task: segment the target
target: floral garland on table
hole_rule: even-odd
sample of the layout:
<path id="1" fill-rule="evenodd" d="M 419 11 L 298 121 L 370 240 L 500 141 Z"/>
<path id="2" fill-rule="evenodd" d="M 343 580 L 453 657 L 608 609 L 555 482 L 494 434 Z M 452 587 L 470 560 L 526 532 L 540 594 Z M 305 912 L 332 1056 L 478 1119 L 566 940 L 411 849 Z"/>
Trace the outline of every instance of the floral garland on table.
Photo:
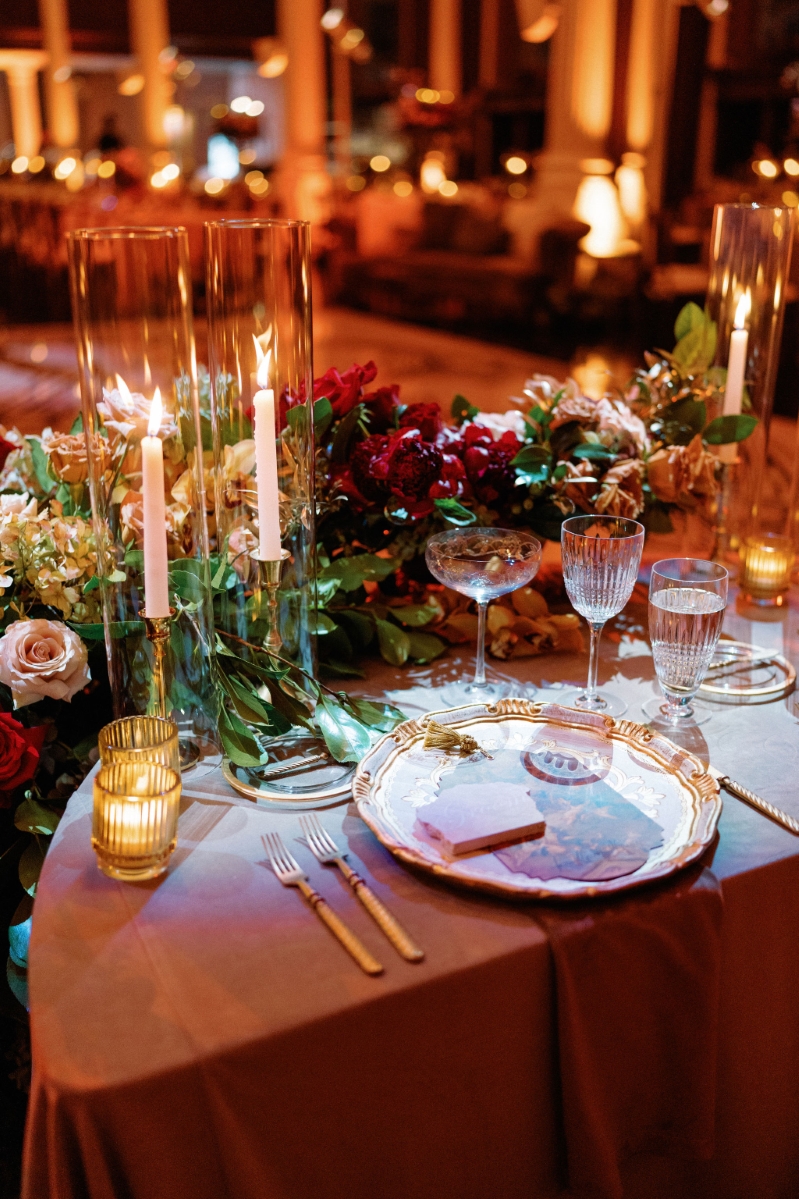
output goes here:
<path id="1" fill-rule="evenodd" d="M 467 601 L 431 583 L 423 558 L 429 535 L 453 525 L 518 526 L 559 542 L 562 521 L 577 512 L 639 518 L 650 532 L 670 532 L 674 512 L 694 512 L 711 521 L 719 489 L 719 461 L 711 447 L 745 439 L 757 424 L 752 415 L 722 416 L 725 371 L 711 366 L 716 346 L 716 325 L 696 304 L 688 304 L 677 317 L 675 350 L 650 352 L 623 392 L 595 398 L 582 394 L 576 382 L 535 375 L 506 414 L 483 414 L 462 396 L 455 396 L 448 424 L 435 403 L 402 404 L 397 386 L 369 389 L 378 371 L 373 361 L 341 372 L 331 369 L 314 381 L 318 527 L 320 546 L 319 603 L 328 623 L 319 642 L 321 662 L 341 673 L 353 672 L 358 652 L 376 643 L 389 662 L 427 661 L 443 651 L 446 642 L 476 637 L 476 623 Z M 542 595 L 532 599 L 494 605 L 488 651 L 501 658 L 575 647 L 580 635 L 575 616 L 551 614 Z"/>

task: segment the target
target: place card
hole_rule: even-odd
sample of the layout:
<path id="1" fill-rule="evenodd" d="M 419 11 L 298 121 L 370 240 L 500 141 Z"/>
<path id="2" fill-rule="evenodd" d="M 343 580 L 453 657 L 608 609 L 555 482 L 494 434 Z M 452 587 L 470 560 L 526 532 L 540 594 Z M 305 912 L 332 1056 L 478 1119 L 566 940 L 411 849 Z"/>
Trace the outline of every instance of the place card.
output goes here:
<path id="1" fill-rule="evenodd" d="M 483 783 L 462 783 L 446 788 L 417 820 L 428 836 L 436 842 L 444 853 L 453 857 L 500 845 L 507 845 L 541 836 L 545 830 L 545 821 L 526 786 L 517 783 L 497 782 L 487 786 Z"/>

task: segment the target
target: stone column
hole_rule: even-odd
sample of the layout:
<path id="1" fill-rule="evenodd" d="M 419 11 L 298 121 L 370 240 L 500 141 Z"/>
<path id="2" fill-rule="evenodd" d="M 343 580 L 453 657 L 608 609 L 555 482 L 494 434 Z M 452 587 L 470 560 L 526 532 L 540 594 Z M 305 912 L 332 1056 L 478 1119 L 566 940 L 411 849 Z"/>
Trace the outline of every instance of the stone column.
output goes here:
<path id="1" fill-rule="evenodd" d="M 42 123 L 37 74 L 47 64 L 47 56 L 43 51 L 29 50 L 1 50 L 0 55 L 0 67 L 7 75 L 11 110 L 12 132 L 16 155 L 31 158 L 38 155 L 42 140 Z"/>
<path id="2" fill-rule="evenodd" d="M 286 126 L 285 152 L 278 174 L 278 185 L 287 216 L 319 223 L 327 219 L 330 178 L 326 170 L 325 147 L 326 91 L 323 33 L 321 25 L 322 7 L 321 0 L 278 0 L 278 32 L 287 50 L 288 64 L 285 74 Z"/>
<path id="3" fill-rule="evenodd" d="M 75 148 L 79 139 L 79 123 L 77 102 L 70 64 L 70 43 L 66 0 L 38 0 L 44 47 L 49 57 L 46 75 L 47 115 L 47 128 L 54 145 L 63 149 Z"/>
<path id="4" fill-rule="evenodd" d="M 129 19 L 131 48 L 137 60 L 139 69 L 144 79 L 144 86 L 141 93 L 142 114 L 145 140 L 151 149 L 166 147 L 167 139 L 164 127 L 164 117 L 169 101 L 168 83 L 161 66 L 159 55 L 169 44 L 168 12 L 166 0 L 129 0 Z"/>
<path id="5" fill-rule="evenodd" d="M 537 206 L 552 215 L 570 213 L 582 174 L 580 164 L 583 159 L 603 157 L 611 120 L 614 72 L 616 0 L 564 0 L 559 23 L 552 40 L 547 91 L 545 150 L 541 157 L 535 192 Z"/>
<path id="6" fill-rule="evenodd" d="M 629 148 L 646 157 L 645 177 L 649 196 L 654 209 L 659 208 L 662 189 L 669 104 L 675 61 L 679 6 L 668 0 L 634 0 L 633 7 L 628 72 L 626 133 Z"/>
<path id="7" fill-rule="evenodd" d="M 497 86 L 499 46 L 499 0 L 481 0 L 480 40 L 479 57 L 479 83 L 482 89 L 491 90 Z"/>
<path id="8" fill-rule="evenodd" d="M 449 91 L 456 97 L 460 95 L 462 87 L 461 50 L 461 0 L 431 0 L 430 7 L 429 51 L 429 81 L 430 87 L 439 91 Z"/>

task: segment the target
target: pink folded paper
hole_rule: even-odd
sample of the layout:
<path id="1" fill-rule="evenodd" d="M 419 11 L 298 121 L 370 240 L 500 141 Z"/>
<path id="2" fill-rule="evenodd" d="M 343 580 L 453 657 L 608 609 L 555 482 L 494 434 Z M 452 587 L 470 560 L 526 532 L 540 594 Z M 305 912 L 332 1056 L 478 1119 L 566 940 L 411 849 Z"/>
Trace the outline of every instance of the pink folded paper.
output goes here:
<path id="1" fill-rule="evenodd" d="M 435 840 L 446 854 L 454 856 L 542 835 L 547 825 L 527 787 L 514 783 L 496 783 L 488 786 L 484 783 L 456 785 L 439 794 L 433 805 L 417 818 L 428 836 Z"/>

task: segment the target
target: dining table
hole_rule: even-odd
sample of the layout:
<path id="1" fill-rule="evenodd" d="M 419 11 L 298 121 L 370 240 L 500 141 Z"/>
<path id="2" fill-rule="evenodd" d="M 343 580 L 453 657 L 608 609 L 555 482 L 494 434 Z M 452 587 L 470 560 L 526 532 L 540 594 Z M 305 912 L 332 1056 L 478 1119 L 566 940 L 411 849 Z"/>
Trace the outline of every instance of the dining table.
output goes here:
<path id="1" fill-rule="evenodd" d="M 92 777 L 71 797 L 47 855 L 36 895 L 29 972 L 33 1075 L 24 1154 L 23 1199 L 559 1199 L 790 1199 L 799 1193 L 799 837 L 726 792 L 715 838 L 700 860 L 665 880 L 615 896 L 564 903 L 506 898 L 457 887 L 399 860 L 375 838 L 350 797 L 316 813 L 355 868 L 425 953 L 418 963 L 397 955 L 338 871 L 317 863 L 302 840 L 298 813 L 272 809 L 232 790 L 212 757 L 184 776 L 177 846 L 166 874 L 144 884 L 116 881 L 99 872 L 91 843 Z M 685 749 L 799 818 L 799 705 L 791 694 L 768 703 L 713 703 L 710 721 L 680 730 Z M 370 659 L 361 678 L 334 682 L 356 694 L 387 698 L 411 717 L 442 707 L 442 687 L 467 676 L 473 647 L 460 646 L 428 665 L 398 668 Z M 640 706 L 657 691 L 641 591 L 601 640 L 600 676 L 628 702 L 625 720 L 644 721 Z M 385 968 L 376 978 L 360 970 L 295 889 L 282 886 L 270 867 L 263 837 L 277 831 L 317 888 Z M 799 662 L 799 604 L 795 595 L 783 608 L 758 609 L 732 597 L 721 634 Z M 556 701 L 562 685 L 584 682 L 587 655 L 552 653 L 490 664 L 490 673 L 527 699 Z"/>

